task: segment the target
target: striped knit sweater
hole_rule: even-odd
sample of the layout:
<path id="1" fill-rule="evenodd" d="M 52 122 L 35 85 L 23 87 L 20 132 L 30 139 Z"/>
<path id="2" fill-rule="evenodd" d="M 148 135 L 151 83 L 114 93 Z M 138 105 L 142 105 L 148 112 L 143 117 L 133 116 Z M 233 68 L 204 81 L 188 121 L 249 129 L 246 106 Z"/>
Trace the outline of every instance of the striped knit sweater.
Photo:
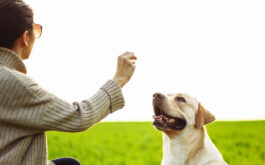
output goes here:
<path id="1" fill-rule="evenodd" d="M 47 154 L 46 136 L 45 132 L 51 130 L 69 132 L 76 132 L 85 131 L 94 124 L 98 122 L 112 112 L 122 108 L 124 105 L 124 99 L 120 87 L 115 81 L 111 80 L 107 81 L 92 97 L 79 103 L 77 102 L 71 104 L 63 100 L 48 92 L 42 88 L 30 78 L 26 76 L 26 69 L 20 57 L 14 52 L 8 49 L 0 48 L 0 165 L 42 165 L 53 164 L 48 161 Z"/>

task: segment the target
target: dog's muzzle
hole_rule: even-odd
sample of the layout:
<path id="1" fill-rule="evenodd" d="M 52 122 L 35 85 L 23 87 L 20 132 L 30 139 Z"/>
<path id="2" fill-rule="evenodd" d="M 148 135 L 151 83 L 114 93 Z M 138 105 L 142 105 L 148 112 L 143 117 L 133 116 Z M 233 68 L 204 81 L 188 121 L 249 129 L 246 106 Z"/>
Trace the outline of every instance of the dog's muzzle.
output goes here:
<path id="1" fill-rule="evenodd" d="M 160 93 L 155 93 L 153 96 L 153 104 L 155 116 L 154 114 L 153 118 L 154 120 L 153 125 L 160 128 L 164 128 L 168 127 L 172 129 L 180 130 L 184 128 L 186 125 L 186 120 L 182 119 L 183 118 L 173 117 L 169 116 L 164 110 L 164 107 L 165 95 L 164 95 Z"/>

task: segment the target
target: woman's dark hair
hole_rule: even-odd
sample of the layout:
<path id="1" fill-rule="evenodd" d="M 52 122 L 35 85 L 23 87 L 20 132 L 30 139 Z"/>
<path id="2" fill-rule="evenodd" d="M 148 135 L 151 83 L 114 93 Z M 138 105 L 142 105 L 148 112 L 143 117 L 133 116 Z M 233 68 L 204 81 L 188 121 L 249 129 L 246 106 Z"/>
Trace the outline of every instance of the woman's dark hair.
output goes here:
<path id="1" fill-rule="evenodd" d="M 0 47 L 4 47 L 10 49 L 14 46 L 15 41 L 27 30 L 32 29 L 33 19 L 33 12 L 31 8 L 22 0 L 0 0 Z"/>

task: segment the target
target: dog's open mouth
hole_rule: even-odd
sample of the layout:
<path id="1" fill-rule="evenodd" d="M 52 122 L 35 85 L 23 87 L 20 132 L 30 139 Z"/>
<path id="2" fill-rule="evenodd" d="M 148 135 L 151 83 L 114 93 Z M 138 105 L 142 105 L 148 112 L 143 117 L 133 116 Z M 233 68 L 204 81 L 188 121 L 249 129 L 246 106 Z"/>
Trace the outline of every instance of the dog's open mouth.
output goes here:
<path id="1" fill-rule="evenodd" d="M 183 119 L 175 117 L 171 117 L 166 114 L 157 107 L 155 107 L 155 115 L 153 116 L 154 120 L 153 125 L 154 125 L 161 128 L 162 127 L 168 127 L 172 129 L 176 129 L 179 130 L 183 129 L 186 125 L 186 121 Z"/>

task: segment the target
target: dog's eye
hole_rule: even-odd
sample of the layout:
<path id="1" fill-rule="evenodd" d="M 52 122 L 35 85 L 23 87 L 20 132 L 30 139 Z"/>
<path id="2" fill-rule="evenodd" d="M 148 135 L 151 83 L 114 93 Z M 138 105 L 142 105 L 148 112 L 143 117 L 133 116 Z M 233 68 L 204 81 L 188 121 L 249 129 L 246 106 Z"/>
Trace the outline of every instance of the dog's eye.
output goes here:
<path id="1" fill-rule="evenodd" d="M 186 100 L 182 97 L 176 97 L 176 101 L 185 102 L 186 104 Z"/>

